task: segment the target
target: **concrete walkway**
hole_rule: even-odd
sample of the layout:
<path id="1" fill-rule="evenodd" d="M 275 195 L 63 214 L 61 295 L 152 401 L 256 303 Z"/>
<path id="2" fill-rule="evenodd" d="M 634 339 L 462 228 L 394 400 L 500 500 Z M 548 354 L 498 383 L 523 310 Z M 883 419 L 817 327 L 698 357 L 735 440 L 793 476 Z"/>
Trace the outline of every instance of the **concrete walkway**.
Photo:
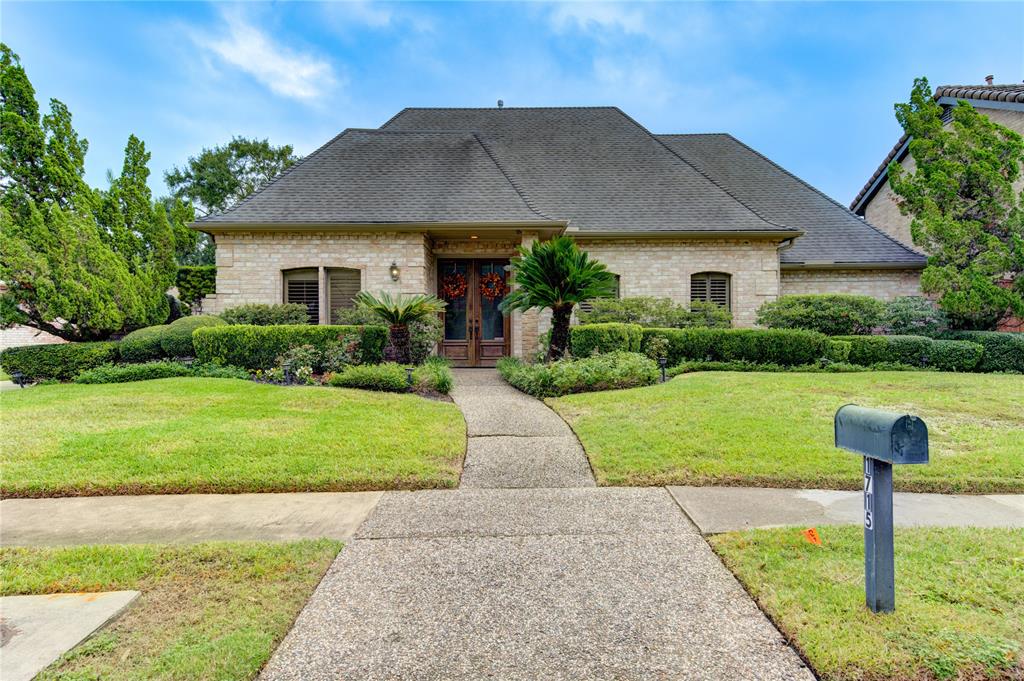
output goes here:
<path id="1" fill-rule="evenodd" d="M 794 525 L 859 524 L 863 522 L 863 493 L 858 491 L 810 490 L 730 487 L 668 487 L 669 491 L 704 534 L 764 527 Z M 903 527 L 1024 527 L 1024 495 L 957 495 L 906 493 L 894 493 L 894 524 Z"/>
<path id="2" fill-rule="evenodd" d="M 52 545 L 155 542 L 188 543 L 216 540 L 234 541 L 247 540 L 266 541 L 324 537 L 344 540 L 350 538 L 382 496 L 382 492 L 349 493 L 205 494 L 89 497 L 40 499 L 7 499 L 0 502 L 0 545 Z"/>
<path id="3" fill-rule="evenodd" d="M 665 489 L 595 488 L 583 452 L 565 425 L 542 404 L 504 386 L 493 372 L 458 372 L 454 397 L 466 416 L 470 441 L 462 489 L 387 493 L 339 556 L 262 674 L 262 679 L 482 679 L 571 679 L 702 678 L 813 679 L 811 674 L 717 558 Z"/>

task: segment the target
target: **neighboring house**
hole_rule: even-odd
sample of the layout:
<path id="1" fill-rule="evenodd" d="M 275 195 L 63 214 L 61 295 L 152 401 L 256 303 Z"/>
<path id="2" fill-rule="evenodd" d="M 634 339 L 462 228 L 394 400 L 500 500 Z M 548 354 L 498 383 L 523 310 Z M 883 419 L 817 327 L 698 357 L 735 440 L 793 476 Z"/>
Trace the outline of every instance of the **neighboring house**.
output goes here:
<path id="1" fill-rule="evenodd" d="M 9 328 L 0 329 L 0 350 L 19 346 L 60 343 L 67 342 L 62 339 L 46 332 L 25 325 L 15 325 Z M 7 290 L 6 286 L 0 281 L 0 292 Z"/>
<path id="2" fill-rule="evenodd" d="M 786 293 L 833 292 L 864 293 L 884 298 L 918 293 L 922 257 L 729 135 L 653 135 L 614 106 L 569 108 L 405 109 L 378 129 L 348 129 L 230 210 L 198 221 L 193 226 L 214 236 L 217 244 L 217 294 L 206 299 L 202 309 L 212 313 L 244 303 L 302 302 L 309 308 L 311 323 L 329 323 L 358 290 L 437 294 L 448 300 L 442 353 L 463 365 L 491 365 L 501 356 L 533 354 L 547 322 L 535 313 L 503 314 L 498 306 L 509 260 L 518 246 L 566 233 L 619 277 L 619 296 L 666 296 L 678 301 L 709 300 L 730 308 L 737 326 L 753 326 L 759 305 Z"/>
<path id="3" fill-rule="evenodd" d="M 909 138 L 905 134 L 890 151 L 871 177 L 854 199 L 850 206 L 852 211 L 906 244 L 912 245 L 910 230 L 911 218 L 900 213 L 893 192 L 889 186 L 887 170 L 890 163 L 895 160 L 909 170 L 915 169 L 914 161 L 909 155 Z M 987 116 L 992 121 L 1024 135 L 1024 84 L 998 85 L 946 85 L 935 88 L 934 99 L 947 110 L 946 121 L 951 119 L 951 110 L 959 100 L 966 100 L 977 110 Z M 1016 185 L 1018 191 L 1024 189 L 1024 176 Z"/>

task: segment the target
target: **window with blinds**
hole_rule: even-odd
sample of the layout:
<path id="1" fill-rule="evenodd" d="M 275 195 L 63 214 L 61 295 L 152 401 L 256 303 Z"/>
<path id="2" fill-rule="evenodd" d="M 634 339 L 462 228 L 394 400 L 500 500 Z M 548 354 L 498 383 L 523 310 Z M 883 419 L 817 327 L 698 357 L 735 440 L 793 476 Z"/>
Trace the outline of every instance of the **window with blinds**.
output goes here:
<path id="1" fill-rule="evenodd" d="M 690 288 L 690 302 L 712 302 L 727 309 L 731 309 L 730 275 L 722 273 L 704 272 L 691 275 Z"/>
<path id="2" fill-rule="evenodd" d="M 286 303 L 302 304 L 306 306 L 309 324 L 319 324 L 319 274 L 317 269 L 308 269 L 306 270 L 293 270 L 284 273 L 285 285 L 284 289 Z"/>
<path id="3" fill-rule="evenodd" d="M 620 298 L 620 275 L 616 274 L 613 274 L 614 279 L 613 292 L 607 297 L 611 299 L 616 299 Z M 590 301 L 582 301 L 578 306 L 581 311 L 585 312 L 589 312 L 593 309 Z"/>
<path id="4" fill-rule="evenodd" d="M 353 300 L 361 288 L 361 274 L 358 269 L 346 268 L 332 268 L 327 270 L 328 284 L 328 300 L 331 322 L 335 324 L 339 310 L 352 308 L 355 304 Z"/>

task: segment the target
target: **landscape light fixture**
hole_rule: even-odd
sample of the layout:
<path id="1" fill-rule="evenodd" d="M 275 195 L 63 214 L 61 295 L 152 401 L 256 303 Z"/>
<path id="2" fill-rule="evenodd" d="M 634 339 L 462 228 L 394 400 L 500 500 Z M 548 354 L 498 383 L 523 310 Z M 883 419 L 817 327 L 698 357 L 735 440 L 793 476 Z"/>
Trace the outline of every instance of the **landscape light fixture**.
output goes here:
<path id="1" fill-rule="evenodd" d="M 400 277 L 400 269 L 396 263 L 392 262 L 389 269 L 390 275 L 393 281 L 398 281 Z"/>

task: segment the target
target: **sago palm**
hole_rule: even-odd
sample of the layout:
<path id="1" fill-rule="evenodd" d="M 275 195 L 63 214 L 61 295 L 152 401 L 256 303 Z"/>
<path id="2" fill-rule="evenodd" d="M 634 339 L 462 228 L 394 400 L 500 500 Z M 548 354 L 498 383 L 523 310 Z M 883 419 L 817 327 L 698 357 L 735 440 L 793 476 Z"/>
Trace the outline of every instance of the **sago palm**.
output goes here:
<path id="1" fill-rule="evenodd" d="M 519 247 L 519 255 L 511 260 L 511 267 L 515 289 L 504 298 L 502 308 L 506 310 L 525 310 L 550 308 L 552 312 L 552 329 L 548 357 L 549 361 L 561 358 L 568 346 L 569 324 L 574 306 L 587 300 L 611 295 L 614 290 L 614 277 L 601 262 L 591 259 L 570 237 L 560 236 L 550 240 L 534 242 L 530 248 Z"/>
<path id="2" fill-rule="evenodd" d="M 408 296 L 401 294 L 394 296 L 387 292 L 381 292 L 378 297 L 364 291 L 358 294 L 354 300 L 356 304 L 364 307 L 372 312 L 389 326 L 391 344 L 395 353 L 394 361 L 406 364 L 411 363 L 411 346 L 408 325 L 441 312 L 447 303 L 433 296 L 420 294 Z"/>

